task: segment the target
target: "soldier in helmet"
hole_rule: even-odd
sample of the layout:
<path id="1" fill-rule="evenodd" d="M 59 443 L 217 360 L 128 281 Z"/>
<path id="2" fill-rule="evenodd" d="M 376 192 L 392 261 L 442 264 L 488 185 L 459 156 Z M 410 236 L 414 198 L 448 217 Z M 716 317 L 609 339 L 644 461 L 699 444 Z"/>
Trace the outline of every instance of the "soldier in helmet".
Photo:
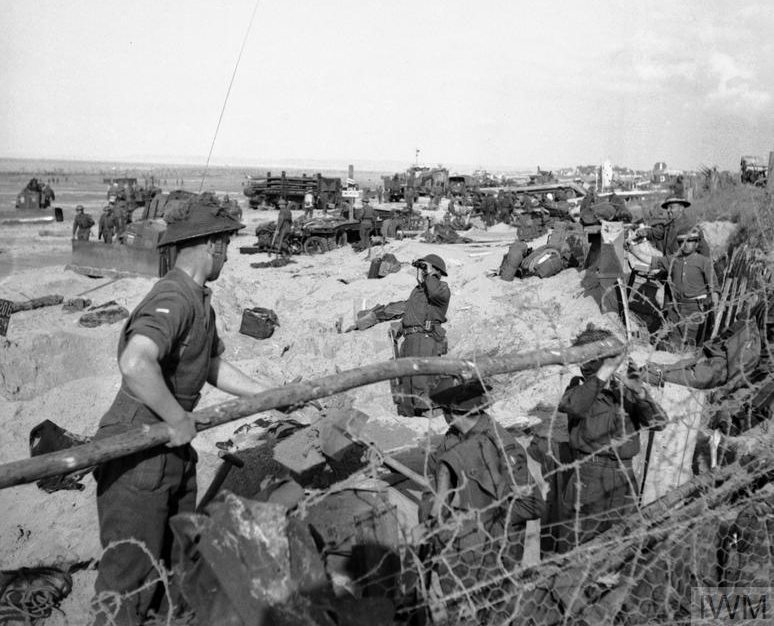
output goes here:
<path id="1" fill-rule="evenodd" d="M 461 382 L 455 379 L 443 379 L 433 389 L 430 397 L 434 403 L 442 408 L 449 428 L 442 441 L 429 457 L 427 468 L 432 490 L 423 494 L 419 514 L 429 531 L 431 561 L 444 595 L 469 592 L 479 586 L 483 606 L 490 604 L 484 600 L 502 601 L 507 592 L 501 573 L 518 567 L 523 555 L 526 521 L 540 518 L 544 507 L 543 496 L 528 468 L 527 453 L 513 435 L 495 421 L 488 413 L 490 386 L 479 380 Z"/>
<path id="2" fill-rule="evenodd" d="M 698 226 L 684 225 L 675 232 L 675 239 L 679 246 L 675 255 L 667 257 L 659 256 L 652 260 L 651 269 L 660 273 L 665 278 L 672 299 L 667 306 L 667 320 L 672 322 L 672 340 L 676 347 L 701 345 L 705 338 L 706 322 L 717 305 L 719 300 L 718 284 L 711 258 L 699 252 L 699 247 L 703 239 L 701 231 Z"/>
<path id="3" fill-rule="evenodd" d="M 83 205 L 77 205 L 75 209 L 75 217 L 73 223 L 72 238 L 85 241 L 88 241 L 91 233 L 91 228 L 95 223 L 90 214 L 84 213 L 84 209 Z"/>
<path id="4" fill-rule="evenodd" d="M 95 592 L 112 592 L 100 605 L 115 615 L 99 615 L 97 621 L 121 624 L 141 624 L 159 596 L 153 560 L 173 566 L 180 548 L 172 543 L 168 521 L 175 514 L 194 511 L 197 496 L 196 467 L 197 455 L 190 443 L 198 432 L 193 412 L 205 382 L 236 396 L 248 396 L 264 390 L 265 386 L 222 359 L 224 346 L 217 332 L 215 313 L 210 303 L 212 294 L 206 284 L 217 279 L 226 261 L 230 237 L 244 227 L 215 204 L 196 199 L 164 216 L 169 223 L 158 246 L 176 249 L 175 266 L 157 282 L 128 318 L 119 337 L 118 364 L 123 381 L 110 408 L 101 420 L 95 440 L 142 427 L 166 425 L 169 443 L 103 463 L 96 469 L 97 503 L 101 543 L 106 550 L 101 557 Z M 142 548 L 126 540 L 143 543 Z M 112 542 L 120 543 L 107 549 Z"/>
<path id="5" fill-rule="evenodd" d="M 685 209 L 691 206 L 690 202 L 684 198 L 670 197 L 661 203 L 662 215 L 651 221 L 649 225 L 649 231 L 646 236 L 661 253 L 666 256 L 676 255 L 680 248 L 680 243 L 677 238 L 678 231 L 695 226 L 697 221 L 685 213 Z M 698 253 L 706 256 L 710 256 L 709 246 L 702 233 L 697 248 Z"/>
<path id="6" fill-rule="evenodd" d="M 400 357 L 432 357 L 444 355 L 448 350 L 445 330 L 441 325 L 446 322 L 446 315 L 450 300 L 450 290 L 448 284 L 440 279 L 447 276 L 445 263 L 442 258 L 434 254 L 430 254 L 411 263 L 417 269 L 417 285 L 410 294 L 401 322 L 401 333 L 404 338 L 401 348 Z M 429 399 L 429 392 L 434 382 L 433 376 L 415 376 L 404 379 L 402 391 L 403 395 L 403 403 L 399 409 L 402 415 L 411 416 L 421 415 L 432 408 Z"/>

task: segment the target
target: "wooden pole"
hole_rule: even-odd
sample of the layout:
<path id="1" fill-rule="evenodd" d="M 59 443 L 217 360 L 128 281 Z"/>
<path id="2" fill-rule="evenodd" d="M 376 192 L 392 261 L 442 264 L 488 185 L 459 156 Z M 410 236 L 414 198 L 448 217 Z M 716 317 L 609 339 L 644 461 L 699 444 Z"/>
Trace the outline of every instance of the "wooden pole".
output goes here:
<path id="1" fill-rule="evenodd" d="M 353 388 L 401 377 L 433 375 L 460 376 L 471 379 L 553 365 L 566 365 L 619 355 L 626 347 L 614 338 L 575 347 L 546 349 L 482 359 L 476 361 L 437 357 L 427 358 L 405 358 L 368 365 L 309 381 L 295 383 L 272 389 L 247 397 L 237 398 L 194 412 L 198 430 L 206 430 L 245 417 L 280 407 L 290 407 L 343 392 Z M 33 482 L 48 477 L 68 473 L 167 443 L 170 438 L 166 424 L 161 421 L 157 424 L 129 430 L 123 433 L 59 451 L 0 465 L 0 488 Z"/>

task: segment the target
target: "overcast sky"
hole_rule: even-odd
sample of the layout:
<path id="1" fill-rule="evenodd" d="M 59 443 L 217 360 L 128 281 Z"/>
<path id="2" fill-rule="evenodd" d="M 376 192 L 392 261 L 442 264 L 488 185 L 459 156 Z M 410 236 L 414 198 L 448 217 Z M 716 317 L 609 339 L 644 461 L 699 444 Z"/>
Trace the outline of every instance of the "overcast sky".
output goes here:
<path id="1" fill-rule="evenodd" d="M 645 169 L 662 160 L 675 169 L 712 165 L 736 170 L 741 154 L 765 155 L 774 148 L 774 6 L 770 0 L 639 2 L 619 0 L 548 1 L 494 0 L 260 0 L 212 154 L 214 162 L 248 164 L 295 157 L 357 164 L 359 160 L 413 162 L 418 147 L 421 162 L 517 169 L 612 162 Z M 2 5 L 3 35 L 0 39 L 0 157 L 167 160 L 201 163 L 205 161 L 255 0 L 6 0 Z"/>

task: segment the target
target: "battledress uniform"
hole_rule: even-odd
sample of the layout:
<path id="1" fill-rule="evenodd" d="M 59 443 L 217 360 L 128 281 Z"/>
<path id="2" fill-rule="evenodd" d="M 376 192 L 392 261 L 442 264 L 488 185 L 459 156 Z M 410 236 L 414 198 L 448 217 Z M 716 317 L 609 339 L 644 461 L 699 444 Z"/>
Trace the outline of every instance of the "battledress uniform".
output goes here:
<path id="1" fill-rule="evenodd" d="M 430 357 L 441 356 L 447 352 L 446 334 L 441 325 L 447 321 L 446 316 L 450 300 L 450 291 L 448 284 L 435 275 L 428 275 L 425 281 L 413 289 L 408 299 L 402 319 L 402 334 L 404 338 L 400 352 L 400 357 Z M 415 376 L 408 378 L 404 378 L 402 384 L 405 403 L 405 413 L 415 415 L 417 411 L 429 410 L 430 406 L 428 399 L 429 392 L 435 381 L 433 376 Z"/>
<path id="2" fill-rule="evenodd" d="M 155 559 L 164 558 L 168 565 L 175 563 L 168 523 L 169 518 L 178 513 L 194 511 L 196 500 L 196 454 L 190 443 L 176 448 L 161 446 L 105 463 L 97 469 L 97 499 L 101 544 L 106 548 L 111 542 L 133 538 L 142 541 Z M 215 314 L 210 304 L 211 290 L 199 285 L 182 270 L 175 268 L 160 279 L 127 320 L 119 340 L 118 358 L 135 333 L 148 337 L 158 346 L 160 367 L 166 384 L 180 405 L 187 411 L 194 410 L 207 377 L 211 358 L 221 355 L 224 347 L 216 331 Z M 101 558 L 95 591 L 135 591 L 156 573 L 146 553 L 132 545 L 121 545 L 105 552 Z M 96 439 L 108 437 L 139 426 L 160 424 L 162 419 L 133 396 L 123 384 L 113 403 L 101 420 Z M 131 596 L 124 621 L 117 622 L 132 624 L 149 609 L 156 589 L 150 588 Z"/>
<path id="3" fill-rule="evenodd" d="M 74 234 L 77 240 L 88 241 L 91 233 L 91 227 L 94 226 L 94 221 L 90 214 L 80 213 L 75 216 L 73 223 L 73 236 Z"/>
<path id="4" fill-rule="evenodd" d="M 696 251 L 686 254 L 679 251 L 674 257 L 658 257 L 652 260 L 652 269 L 665 271 L 672 298 L 667 310 L 667 320 L 674 324 L 677 343 L 687 343 L 693 345 L 701 343 L 708 310 L 712 302 L 711 296 L 718 291 L 716 275 L 710 258 Z"/>
<path id="5" fill-rule="evenodd" d="M 291 231 L 293 219 L 291 210 L 287 203 L 286 204 L 283 199 L 280 203 L 280 207 L 277 222 L 277 234 L 275 250 L 282 252 L 284 254 L 283 248 L 285 239 Z"/>
<path id="6" fill-rule="evenodd" d="M 374 222 L 375 216 L 374 209 L 367 200 L 364 203 L 363 211 L 359 226 L 360 244 L 363 249 L 370 248 L 370 240 L 374 227 Z"/>
<path id="7" fill-rule="evenodd" d="M 428 475 L 431 480 L 431 491 L 424 492 L 420 508 L 420 521 L 431 521 L 428 551 L 425 561 L 436 576 L 442 595 L 447 596 L 456 592 L 473 593 L 478 606 L 485 608 L 476 612 L 477 623 L 498 623 L 493 617 L 501 612 L 507 615 L 511 609 L 507 598 L 512 597 L 506 575 L 519 566 L 523 555 L 526 521 L 541 517 L 544 503 L 540 490 L 529 470 L 525 450 L 510 433 L 494 421 L 482 408 L 486 401 L 484 387 L 478 380 L 450 387 L 442 380 L 430 397 L 445 410 L 465 414 L 476 421 L 465 433 L 453 424 L 428 459 Z M 449 471 L 449 490 L 441 509 L 441 519 L 431 519 L 432 504 L 440 489 L 439 472 L 443 466 Z"/>
<path id="8" fill-rule="evenodd" d="M 566 528 L 566 549 L 571 549 L 574 544 L 587 541 L 611 527 L 614 523 L 623 519 L 633 511 L 638 489 L 631 461 L 640 451 L 639 428 L 661 429 L 667 418 L 657 403 L 643 390 L 642 396 L 612 380 L 607 388 L 600 379 L 593 375 L 586 379 L 580 376 L 574 378 L 564 393 L 558 410 L 567 414 L 570 446 L 573 458 L 578 465 L 565 490 L 564 499 L 565 508 L 578 516 L 579 533 L 574 537 L 575 518 Z"/>

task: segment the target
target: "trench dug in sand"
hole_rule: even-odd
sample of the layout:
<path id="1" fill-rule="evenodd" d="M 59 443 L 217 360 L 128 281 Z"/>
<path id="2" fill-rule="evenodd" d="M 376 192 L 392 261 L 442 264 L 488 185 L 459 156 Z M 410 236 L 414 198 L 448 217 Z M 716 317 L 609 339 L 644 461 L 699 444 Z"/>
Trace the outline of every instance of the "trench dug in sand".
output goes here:
<path id="1" fill-rule="evenodd" d="M 281 268 L 252 269 L 249 263 L 268 260 L 267 255 L 240 255 L 237 248 L 253 241 L 243 234 L 231 245 L 229 260 L 220 279 L 212 285 L 220 335 L 227 346 L 226 357 L 250 374 L 265 377 L 267 384 L 278 385 L 301 376 L 306 379 L 392 358 L 386 323 L 359 332 L 337 333 L 336 322 L 341 317 L 345 329 L 354 322 L 354 311 L 406 298 L 415 283 L 414 269 L 407 264 L 399 272 L 378 280 L 367 280 L 367 256 L 345 247 L 319 257 L 294 257 L 295 262 Z M 470 232 L 472 238 L 489 241 L 485 247 L 470 245 L 432 245 L 413 240 L 393 241 L 375 252 L 391 252 L 404 263 L 431 252 L 441 255 L 447 263 L 452 296 L 447 327 L 451 357 L 475 357 L 567 344 L 590 322 L 624 335 L 617 317 L 601 314 L 593 299 L 583 295 L 578 271 L 571 269 L 544 280 L 534 278 L 508 283 L 486 273 L 497 268 L 516 232 L 504 226 L 488 232 Z M 92 435 L 121 382 L 114 357 L 121 323 L 90 329 L 77 326 L 78 314 L 66 314 L 57 306 L 14 314 L 0 353 L 0 420 L 6 426 L 0 447 L 0 463 L 27 457 L 29 429 L 46 418 L 77 434 Z M 32 484 L 0 491 L 0 552 L 3 569 L 84 561 L 100 557 L 93 477 L 87 475 L 83 491 L 62 491 L 48 495 Z M 67 299 L 102 283 L 106 285 L 87 296 L 97 304 L 113 300 L 131 310 L 151 287 L 153 279 L 135 278 L 95 281 L 54 266 L 21 270 L 0 281 L 0 297 L 19 300 L 19 291 L 30 297 L 58 292 Z M 576 368 L 552 367 L 496 378 L 494 416 L 507 426 L 539 422 L 532 409 L 541 404 L 554 407 Z M 427 435 L 445 431 L 443 419 L 411 419 L 397 417 L 387 382 L 348 391 L 345 399 L 327 401 L 351 404 L 371 416 L 365 435 L 385 450 L 414 446 Z M 202 433 L 195 442 L 200 458 L 200 494 L 206 489 L 219 462 L 214 442 L 229 439 L 240 425 L 255 420 L 249 418 Z M 95 573 L 91 570 L 75 574 L 75 588 L 62 607 L 66 616 L 53 617 L 51 623 L 85 624 Z M 254 306 L 273 308 L 281 321 L 272 338 L 260 341 L 238 334 L 242 310 Z M 678 439 L 662 432 L 664 459 L 670 456 L 696 422 L 699 404 L 684 388 L 673 387 L 659 391 L 673 408 L 690 404 Z M 229 480 L 244 494 L 258 487 L 259 476 L 242 475 Z M 207 387 L 200 407 L 227 399 L 223 393 Z M 664 482 L 653 482 L 652 497 L 662 494 L 664 484 L 674 484 L 676 469 L 670 468 Z"/>

